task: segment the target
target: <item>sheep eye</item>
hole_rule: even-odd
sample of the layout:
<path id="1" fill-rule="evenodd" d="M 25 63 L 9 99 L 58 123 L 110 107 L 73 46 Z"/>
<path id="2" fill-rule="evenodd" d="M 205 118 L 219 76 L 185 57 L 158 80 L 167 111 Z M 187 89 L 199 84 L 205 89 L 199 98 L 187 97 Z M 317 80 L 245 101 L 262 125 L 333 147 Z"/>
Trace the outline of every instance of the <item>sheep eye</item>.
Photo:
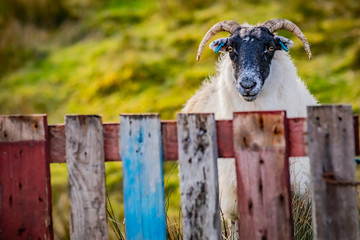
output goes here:
<path id="1" fill-rule="evenodd" d="M 233 47 L 229 46 L 227 49 L 228 52 L 233 52 Z"/>
<path id="2" fill-rule="evenodd" d="M 272 52 L 276 49 L 272 46 L 269 46 L 268 49 L 269 52 Z"/>

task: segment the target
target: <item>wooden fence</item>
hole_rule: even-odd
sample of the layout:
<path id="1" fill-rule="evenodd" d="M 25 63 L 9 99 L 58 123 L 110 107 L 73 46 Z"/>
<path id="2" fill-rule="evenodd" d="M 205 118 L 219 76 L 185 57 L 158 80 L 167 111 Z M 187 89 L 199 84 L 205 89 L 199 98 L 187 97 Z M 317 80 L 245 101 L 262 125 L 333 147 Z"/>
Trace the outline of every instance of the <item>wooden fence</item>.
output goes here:
<path id="1" fill-rule="evenodd" d="M 359 135 L 358 118 L 353 116 L 351 106 L 317 106 L 308 108 L 308 119 L 298 118 L 287 118 L 285 112 L 251 112 L 235 113 L 232 121 L 215 121 L 213 114 L 179 114 L 176 121 L 161 121 L 157 114 L 139 115 L 120 115 L 120 123 L 102 123 L 101 117 L 93 115 L 66 115 L 65 125 L 48 125 L 46 115 L 0 116 L 0 239 L 52 239 L 52 213 L 49 163 L 67 163 L 71 210 L 70 233 L 71 239 L 108 239 L 107 228 L 104 161 L 123 161 L 124 197 L 127 239 L 166 239 L 166 223 L 162 161 L 180 160 L 180 183 L 184 239 L 219 239 L 221 234 L 219 208 L 217 172 L 217 157 L 235 157 L 238 187 L 239 229 L 241 239 L 293 239 L 288 157 L 307 156 L 311 157 L 313 218 L 316 239 L 359 239 L 354 156 L 359 154 Z"/>

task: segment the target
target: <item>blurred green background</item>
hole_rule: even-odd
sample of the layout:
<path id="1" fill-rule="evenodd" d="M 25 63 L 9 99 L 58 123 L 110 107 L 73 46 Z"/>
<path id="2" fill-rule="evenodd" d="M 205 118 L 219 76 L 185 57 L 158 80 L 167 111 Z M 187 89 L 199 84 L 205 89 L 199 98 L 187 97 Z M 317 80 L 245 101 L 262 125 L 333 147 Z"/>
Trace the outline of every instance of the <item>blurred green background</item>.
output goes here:
<path id="1" fill-rule="evenodd" d="M 159 112 L 163 119 L 174 119 L 176 113 L 191 96 L 207 76 L 215 73 L 215 63 L 218 55 L 206 48 L 201 61 L 196 63 L 195 58 L 198 45 L 206 31 L 216 22 L 229 19 L 254 24 L 278 17 L 290 19 L 300 27 L 309 40 L 313 54 L 313 60 L 309 61 L 298 39 L 286 32 L 279 33 L 292 39 L 295 43 L 291 53 L 300 76 L 307 84 L 312 92 L 321 103 L 352 103 L 355 112 L 359 114 L 360 100 L 360 5 L 359 0 L 315 0 L 271 1 L 257 0 L 253 1 L 167 0 L 148 1 L 142 0 L 123 1 L 105 0 L 100 1 L 90 0 L 0 0 L 0 114 L 20 114 L 47 113 L 50 124 L 62 123 L 66 114 L 75 113 L 103 115 L 103 122 L 118 121 L 118 113 Z M 68 208 L 66 174 L 66 164 L 51 165 L 53 193 L 55 239 L 66 239 L 68 235 Z M 121 163 L 107 164 L 107 190 L 118 220 L 123 222 L 121 174 Z M 179 196 L 176 165 L 166 162 L 166 192 L 170 207 L 168 213 L 171 219 L 179 219 Z M 228 35 L 219 33 L 219 37 Z"/>

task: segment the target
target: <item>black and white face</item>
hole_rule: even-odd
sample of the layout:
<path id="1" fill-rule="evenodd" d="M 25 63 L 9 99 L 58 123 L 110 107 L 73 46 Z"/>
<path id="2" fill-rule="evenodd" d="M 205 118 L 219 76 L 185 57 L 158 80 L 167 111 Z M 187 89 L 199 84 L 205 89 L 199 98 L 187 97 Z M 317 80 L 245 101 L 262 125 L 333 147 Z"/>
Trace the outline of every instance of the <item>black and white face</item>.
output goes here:
<path id="1" fill-rule="evenodd" d="M 269 75 L 271 62 L 276 50 L 287 50 L 293 45 L 292 41 L 283 37 L 273 35 L 267 28 L 261 27 L 243 27 L 227 38 L 223 38 L 216 40 L 209 45 L 216 52 L 228 52 L 233 66 L 233 74 L 235 81 L 235 86 L 245 101 L 253 101 L 258 97 L 265 82 Z"/>

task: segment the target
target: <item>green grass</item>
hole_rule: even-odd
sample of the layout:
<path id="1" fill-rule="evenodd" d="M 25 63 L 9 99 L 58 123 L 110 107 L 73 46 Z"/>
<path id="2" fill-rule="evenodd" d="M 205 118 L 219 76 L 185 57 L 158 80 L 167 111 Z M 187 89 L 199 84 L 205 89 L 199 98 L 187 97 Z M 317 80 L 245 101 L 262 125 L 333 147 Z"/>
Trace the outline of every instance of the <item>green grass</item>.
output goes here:
<path id="1" fill-rule="evenodd" d="M 51 164 L 52 205 L 53 220 L 54 228 L 54 235 L 55 239 L 69 239 L 69 230 L 70 210 L 67 177 L 67 168 L 66 164 Z M 105 164 L 106 176 L 106 188 L 108 204 L 107 203 L 108 217 L 108 230 L 110 239 L 121 239 L 119 233 L 124 233 L 124 212 L 122 178 L 122 162 L 108 162 Z M 177 162 L 164 162 L 164 179 L 166 208 L 167 218 L 168 218 L 169 234 L 174 234 L 171 227 L 175 223 L 179 223 L 180 205 L 180 193 L 178 175 L 179 174 L 178 169 Z M 115 225 L 119 229 L 114 229 Z"/>
<path id="2" fill-rule="evenodd" d="M 295 44 L 291 52 L 300 75 L 308 84 L 310 89 L 321 103 L 348 103 L 353 105 L 355 111 L 359 114 L 360 90 L 359 80 L 360 76 L 360 45 L 357 40 L 360 35 L 360 19 L 356 18 L 336 16 L 319 18 L 308 14 L 319 11 L 325 17 L 328 13 L 311 5 L 315 9 L 297 9 L 298 5 L 281 1 L 252 3 L 247 1 L 241 4 L 216 2 L 200 3 L 174 1 L 170 3 L 138 0 L 130 3 L 119 1 L 110 1 L 85 8 L 76 21 L 71 19 L 56 30 L 45 32 L 42 41 L 30 38 L 24 41 L 30 43 L 35 56 L 30 58 L 14 70 L 0 76 L 0 111 L 5 114 L 25 113 L 29 114 L 37 112 L 47 113 L 50 123 L 63 122 L 64 115 L 71 113 L 96 114 L 102 115 L 104 121 L 117 121 L 119 112 L 160 112 L 163 119 L 174 119 L 175 115 L 208 75 L 214 74 L 217 55 L 206 49 L 201 62 L 197 63 L 195 59 L 198 44 L 209 27 L 221 19 L 232 19 L 253 24 L 277 17 L 290 18 L 302 28 L 307 36 L 313 51 L 314 60 L 308 60 L 299 40 L 287 32 L 280 32 L 293 39 Z M 45 31 L 33 28 L 29 32 L 35 36 Z M 330 4 L 327 8 L 335 8 Z M 219 37 L 227 35 L 221 33 Z"/>

